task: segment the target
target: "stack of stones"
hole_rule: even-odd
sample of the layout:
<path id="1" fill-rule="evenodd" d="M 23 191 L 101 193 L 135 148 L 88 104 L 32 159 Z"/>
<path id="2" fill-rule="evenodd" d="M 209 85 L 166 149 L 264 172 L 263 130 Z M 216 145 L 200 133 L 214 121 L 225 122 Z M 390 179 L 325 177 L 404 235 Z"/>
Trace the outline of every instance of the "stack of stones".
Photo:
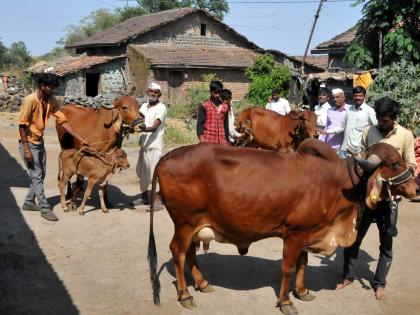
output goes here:
<path id="1" fill-rule="evenodd" d="M 62 102 L 63 106 L 71 103 L 74 103 L 85 107 L 89 107 L 96 110 L 103 106 L 107 107 L 112 105 L 116 98 L 123 96 L 120 94 L 109 94 L 105 95 L 98 95 L 94 97 L 91 97 L 79 95 L 75 96 L 71 95 L 64 96 Z M 140 106 L 145 100 L 141 98 L 136 98 Z"/>
<path id="2" fill-rule="evenodd" d="M 24 88 L 23 82 L 15 79 L 9 81 L 9 85 L 5 92 L 0 94 L 0 111 L 7 112 L 17 112 L 20 110 L 20 106 L 23 99 L 29 92 Z M 1 85 L 1 80 L 0 83 Z"/>

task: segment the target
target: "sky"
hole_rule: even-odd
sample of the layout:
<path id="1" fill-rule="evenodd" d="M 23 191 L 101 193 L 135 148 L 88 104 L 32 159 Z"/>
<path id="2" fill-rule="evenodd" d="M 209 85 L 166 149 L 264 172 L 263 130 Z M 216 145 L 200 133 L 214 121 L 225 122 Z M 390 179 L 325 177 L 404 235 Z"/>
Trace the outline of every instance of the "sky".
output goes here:
<path id="1" fill-rule="evenodd" d="M 37 56 L 47 53 L 55 47 L 57 41 L 65 35 L 65 27 L 71 24 L 77 24 L 93 11 L 102 8 L 113 10 L 117 7 L 136 4 L 136 0 L 39 0 L 35 1 L 21 0 L 0 0 L 0 18 L 2 26 L 0 30 L 0 39 L 8 48 L 12 42 L 23 41 L 31 54 Z M 291 55 L 303 55 L 305 49 L 316 10 L 319 4 L 319 0 L 228 0 L 230 7 L 230 12 L 224 17 L 224 22 L 259 46 L 265 49 L 276 49 Z M 318 44 L 329 39 L 353 26 L 361 17 L 361 7 L 351 7 L 353 1 L 343 0 L 327 0 L 323 6 L 315 29 L 310 48 L 314 48 Z"/>

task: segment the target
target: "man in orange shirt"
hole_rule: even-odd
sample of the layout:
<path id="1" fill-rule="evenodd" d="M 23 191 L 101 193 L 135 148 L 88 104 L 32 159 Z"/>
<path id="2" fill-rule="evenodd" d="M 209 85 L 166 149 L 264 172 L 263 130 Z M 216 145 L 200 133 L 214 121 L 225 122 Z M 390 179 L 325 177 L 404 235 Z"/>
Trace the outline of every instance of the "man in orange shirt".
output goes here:
<path id="1" fill-rule="evenodd" d="M 87 145 L 86 141 L 76 132 L 71 128 L 62 112 L 56 99 L 52 94 L 54 88 L 58 86 L 58 81 L 56 77 L 49 73 L 43 73 L 38 76 L 38 89 L 33 93 L 25 97 L 22 103 L 19 118 L 19 151 L 27 167 L 31 183 L 22 210 L 37 211 L 41 211 L 41 216 L 47 220 L 52 221 L 58 221 L 57 216 L 53 213 L 44 193 L 43 183 L 46 172 L 46 154 L 44 146 L 43 135 L 47 122 L 48 118 L 52 115 L 56 118 L 57 122 L 62 125 L 65 130 L 84 145 Z M 38 200 L 39 206 L 35 204 L 35 196 Z"/>

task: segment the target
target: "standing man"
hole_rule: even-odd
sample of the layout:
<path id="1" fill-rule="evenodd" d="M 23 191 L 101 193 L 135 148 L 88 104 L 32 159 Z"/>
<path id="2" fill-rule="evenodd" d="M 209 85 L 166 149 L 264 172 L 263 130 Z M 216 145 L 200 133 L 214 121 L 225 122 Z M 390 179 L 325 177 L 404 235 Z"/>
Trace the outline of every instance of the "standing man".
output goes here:
<path id="1" fill-rule="evenodd" d="M 58 81 L 56 77 L 50 73 L 41 73 L 37 77 L 38 86 L 37 90 L 24 98 L 21 107 L 19 118 L 19 150 L 27 168 L 31 182 L 22 210 L 35 211 L 41 211 L 41 216 L 47 220 L 52 221 L 58 221 L 57 216 L 52 212 L 45 195 L 43 184 L 46 173 L 46 152 L 44 146 L 43 134 L 49 117 L 53 115 L 57 121 L 64 129 L 67 132 L 82 143 L 82 145 L 87 145 L 86 141 L 75 131 L 71 127 L 67 122 L 66 118 L 60 110 L 59 104 L 53 95 L 53 89 L 58 86 Z M 35 196 L 38 200 L 39 206 L 35 203 Z"/>
<path id="2" fill-rule="evenodd" d="M 228 145 L 229 128 L 228 123 L 228 111 L 229 109 L 227 104 L 222 102 L 220 97 L 223 89 L 223 85 L 220 81 L 214 80 L 210 82 L 210 99 L 205 101 L 199 106 L 196 131 L 200 142 L 204 142 L 215 143 L 224 145 Z"/>
<path id="3" fill-rule="evenodd" d="M 391 204 L 390 200 L 382 200 L 378 202 L 377 209 L 373 210 L 366 207 L 360 220 L 357 237 L 355 243 L 350 247 L 344 249 L 344 262 L 343 279 L 341 283 L 337 285 L 337 289 L 341 289 L 353 282 L 355 276 L 354 271 L 360 246 L 373 220 L 375 220 L 379 231 L 379 238 L 380 244 L 379 249 L 380 253 L 373 282 L 373 287 L 377 299 L 382 300 L 386 298 L 385 288 L 387 275 L 390 269 L 393 256 L 392 249 L 393 238 L 397 235 L 396 223 L 397 211 L 397 203 Z M 400 112 L 400 105 L 395 101 L 388 97 L 384 97 L 375 102 L 375 110 L 378 121 L 377 126 L 369 126 L 364 131 L 361 143 L 362 150 L 367 151 L 374 143 L 382 142 L 390 144 L 400 153 L 410 169 L 414 173 L 416 166 L 414 151 L 414 138 L 412 133 L 398 124 L 396 120 Z"/>
<path id="4" fill-rule="evenodd" d="M 266 109 L 274 111 L 281 115 L 287 115 L 291 110 L 288 100 L 285 99 L 280 97 L 280 90 L 278 89 L 273 89 L 270 98 L 269 96 L 269 101 L 266 105 Z"/>
<path id="5" fill-rule="evenodd" d="M 244 135 L 243 134 L 238 132 L 235 127 L 235 115 L 233 109 L 233 107 L 231 103 L 232 95 L 231 91 L 227 89 L 223 89 L 222 93 L 221 94 L 221 98 L 222 102 L 226 104 L 229 108 L 228 113 L 228 121 L 229 144 L 234 145 L 237 140 L 238 139 L 243 137 Z"/>
<path id="6" fill-rule="evenodd" d="M 326 124 L 325 129 L 330 129 L 339 127 L 345 121 L 350 105 L 346 104 L 345 97 L 343 90 L 339 89 L 333 89 L 332 92 L 335 105 L 327 111 L 327 120 Z M 328 144 L 339 154 L 343 142 L 344 136 L 342 132 L 337 134 L 326 134 L 324 140 Z"/>
<path id="7" fill-rule="evenodd" d="M 340 156 L 344 158 L 349 156 L 348 150 L 354 153 L 359 153 L 361 150 L 361 140 L 364 128 L 371 125 L 376 125 L 377 123 L 375 112 L 372 108 L 365 103 L 366 90 L 362 86 L 358 86 L 353 89 L 353 95 L 354 105 L 350 106 L 345 120 L 338 126 L 334 128 L 328 128 L 323 132 L 319 133 L 334 134 L 339 134 L 344 132 L 344 137 L 340 152 Z"/>
<path id="8" fill-rule="evenodd" d="M 314 106 L 314 111 L 317 116 L 316 127 L 316 128 L 320 130 L 324 130 L 327 124 L 327 113 L 331 106 L 329 103 L 330 92 L 328 88 L 324 87 L 321 87 L 319 91 L 318 98 L 318 104 Z M 320 135 L 318 139 L 322 141 L 325 141 L 325 135 Z"/>
<path id="9" fill-rule="evenodd" d="M 140 179 L 140 197 L 131 202 L 131 206 L 144 205 L 148 205 L 151 203 L 149 186 L 152 182 L 152 179 L 155 168 L 159 160 L 162 155 L 164 143 L 164 131 L 167 112 L 166 106 L 159 101 L 161 94 L 161 87 L 156 83 L 150 83 L 148 87 L 148 102 L 142 104 L 139 110 L 145 121 L 141 128 L 142 133 L 139 140 L 140 150 L 136 170 L 137 174 Z M 162 203 L 159 199 L 155 205 L 155 211 L 163 209 Z"/>

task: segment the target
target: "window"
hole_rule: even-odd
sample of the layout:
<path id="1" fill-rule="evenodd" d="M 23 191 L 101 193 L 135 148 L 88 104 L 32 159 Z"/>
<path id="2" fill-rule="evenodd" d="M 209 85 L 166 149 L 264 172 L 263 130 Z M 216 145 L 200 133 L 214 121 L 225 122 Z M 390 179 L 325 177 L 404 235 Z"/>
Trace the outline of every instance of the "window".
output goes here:
<path id="1" fill-rule="evenodd" d="M 201 24 L 201 31 L 200 32 L 201 36 L 206 36 L 206 24 Z"/>

